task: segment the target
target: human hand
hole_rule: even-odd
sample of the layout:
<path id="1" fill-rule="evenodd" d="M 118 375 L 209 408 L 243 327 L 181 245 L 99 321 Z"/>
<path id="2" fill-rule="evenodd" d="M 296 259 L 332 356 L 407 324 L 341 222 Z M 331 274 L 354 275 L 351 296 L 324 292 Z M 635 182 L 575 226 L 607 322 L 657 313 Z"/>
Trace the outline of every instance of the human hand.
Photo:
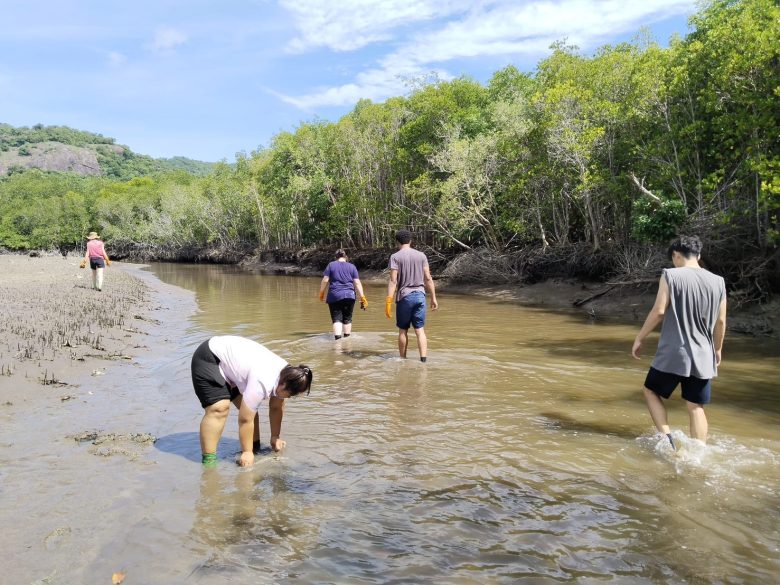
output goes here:
<path id="1" fill-rule="evenodd" d="M 281 451 L 286 445 L 286 441 L 285 441 L 278 437 L 271 437 L 271 446 L 274 451 L 277 452 Z"/>
<path id="2" fill-rule="evenodd" d="M 111 265 L 111 261 L 110 259 L 106 259 L 106 265 L 110 267 Z"/>
<path id="3" fill-rule="evenodd" d="M 86 267 L 86 260 L 82 259 L 79 266 L 82 270 L 83 269 Z"/>
<path id="4" fill-rule="evenodd" d="M 722 357 L 722 350 L 716 350 L 715 354 L 716 362 L 716 366 L 720 366 Z"/>
<path id="5" fill-rule="evenodd" d="M 431 302 L 431 309 L 435 311 L 436 310 L 438 309 L 438 303 L 436 299 L 432 297 Z"/>
<path id="6" fill-rule="evenodd" d="M 321 301 L 325 301 L 325 290 L 320 290 L 319 295 L 318 294 L 320 302 Z"/>
<path id="7" fill-rule="evenodd" d="M 632 349 L 632 356 L 636 359 L 640 359 L 640 353 L 642 345 L 642 340 L 641 340 L 637 338 L 634 342 Z"/>
<path id="8" fill-rule="evenodd" d="M 243 451 L 238 461 L 238 465 L 242 467 L 248 467 L 253 465 L 255 457 L 252 451 Z"/>
<path id="9" fill-rule="evenodd" d="M 393 298 L 392 296 L 388 296 L 386 297 L 385 308 L 385 314 L 388 319 L 391 319 L 391 317 Z"/>
<path id="10" fill-rule="evenodd" d="M 368 302 L 366 297 L 364 295 L 360 297 L 360 307 L 362 310 L 366 310 L 368 306 Z"/>

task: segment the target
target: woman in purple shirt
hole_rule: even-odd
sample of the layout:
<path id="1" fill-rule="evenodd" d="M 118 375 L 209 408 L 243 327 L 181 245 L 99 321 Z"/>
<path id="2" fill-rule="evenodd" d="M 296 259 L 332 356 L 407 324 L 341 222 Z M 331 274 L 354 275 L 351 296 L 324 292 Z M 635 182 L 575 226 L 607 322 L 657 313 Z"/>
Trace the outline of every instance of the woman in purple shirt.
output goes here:
<path id="1" fill-rule="evenodd" d="M 319 293 L 319 299 L 328 303 L 333 326 L 333 332 L 335 340 L 348 337 L 351 333 L 353 311 L 357 293 L 360 303 L 361 309 L 365 310 L 368 305 L 356 267 L 347 260 L 346 252 L 342 249 L 338 249 L 335 254 L 336 260 L 329 263 L 324 272 Z"/>

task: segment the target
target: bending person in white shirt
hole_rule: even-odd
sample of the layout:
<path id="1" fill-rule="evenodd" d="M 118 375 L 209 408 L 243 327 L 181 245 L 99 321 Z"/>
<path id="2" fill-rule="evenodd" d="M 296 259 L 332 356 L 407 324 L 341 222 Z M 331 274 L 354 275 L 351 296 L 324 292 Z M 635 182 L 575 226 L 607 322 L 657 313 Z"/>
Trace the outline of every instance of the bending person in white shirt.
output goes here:
<path id="1" fill-rule="evenodd" d="M 306 365 L 293 366 L 257 342 L 239 336 L 215 336 L 202 343 L 194 353 L 191 364 L 192 380 L 195 391 L 205 411 L 200 427 L 200 439 L 203 464 L 212 464 L 216 463 L 216 449 L 227 419 L 231 402 L 238 408 L 239 436 L 241 455 L 237 463 L 242 466 L 251 466 L 254 461 L 254 453 L 260 446 L 258 409 L 264 400 L 268 399 L 271 436 L 270 445 L 277 452 L 287 444 L 280 438 L 285 399 L 303 393 L 309 393 L 313 377 L 311 369 Z"/>

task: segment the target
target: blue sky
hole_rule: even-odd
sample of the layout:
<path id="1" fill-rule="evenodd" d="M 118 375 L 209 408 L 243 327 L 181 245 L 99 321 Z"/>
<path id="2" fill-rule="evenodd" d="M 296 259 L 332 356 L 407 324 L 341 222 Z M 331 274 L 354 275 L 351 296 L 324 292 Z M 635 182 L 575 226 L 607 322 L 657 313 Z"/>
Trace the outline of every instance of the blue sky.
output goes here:
<path id="1" fill-rule="evenodd" d="M 161 157 L 180 155 L 202 160 L 232 162 L 239 151 L 249 152 L 267 144 L 274 135 L 311 119 L 337 120 L 361 98 L 382 101 L 390 96 L 408 94 L 409 81 L 435 71 L 442 80 L 465 75 L 485 83 L 493 72 L 509 64 L 530 72 L 549 52 L 550 43 L 564 38 L 587 53 L 602 45 L 631 39 L 645 26 L 663 46 L 672 33 L 687 34 L 687 19 L 696 9 L 694 0 L 302 0 L 26 0 L 0 0 L 0 121 L 17 126 L 65 125 L 110 136 L 136 152 Z"/>

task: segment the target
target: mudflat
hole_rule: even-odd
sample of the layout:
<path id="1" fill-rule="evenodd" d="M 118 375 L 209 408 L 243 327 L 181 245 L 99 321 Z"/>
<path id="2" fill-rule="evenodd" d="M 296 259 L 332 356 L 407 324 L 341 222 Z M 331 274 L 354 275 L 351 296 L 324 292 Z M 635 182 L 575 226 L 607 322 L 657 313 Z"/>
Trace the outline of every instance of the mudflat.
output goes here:
<path id="1" fill-rule="evenodd" d="M 3 496 L 0 500 L 0 547 L 15 561 L 4 569 L 3 583 L 57 583 L 102 582 L 120 568 L 121 554 L 106 554 L 106 548 L 123 546 L 126 536 L 120 528 L 150 506 L 144 490 L 154 476 L 157 438 L 172 424 L 166 418 L 169 402 L 163 392 L 188 392 L 188 343 L 184 338 L 188 316 L 196 309 L 193 293 L 161 283 L 140 265 L 116 262 L 105 270 L 103 291 L 92 290 L 91 269 L 79 269 L 80 257 L 55 255 L 36 257 L 0 254 L 0 484 Z M 159 368 L 176 368 L 175 388 L 160 389 Z M 184 412 L 184 428 L 196 427 L 199 406 L 195 400 L 191 409 Z M 197 450 L 197 435 L 191 444 Z"/>
<path id="2" fill-rule="evenodd" d="M 36 397 L 63 401 L 80 397 L 87 389 L 84 383 L 85 374 L 94 378 L 104 375 L 110 367 L 122 362 L 131 362 L 138 353 L 145 350 L 143 338 L 149 326 L 158 322 L 151 314 L 154 306 L 148 286 L 128 271 L 116 266 L 105 269 L 105 281 L 103 291 L 92 290 L 91 269 L 79 269 L 80 258 L 56 256 L 33 257 L 3 254 L 0 258 L 0 300 L 0 404 L 26 402 Z"/>

